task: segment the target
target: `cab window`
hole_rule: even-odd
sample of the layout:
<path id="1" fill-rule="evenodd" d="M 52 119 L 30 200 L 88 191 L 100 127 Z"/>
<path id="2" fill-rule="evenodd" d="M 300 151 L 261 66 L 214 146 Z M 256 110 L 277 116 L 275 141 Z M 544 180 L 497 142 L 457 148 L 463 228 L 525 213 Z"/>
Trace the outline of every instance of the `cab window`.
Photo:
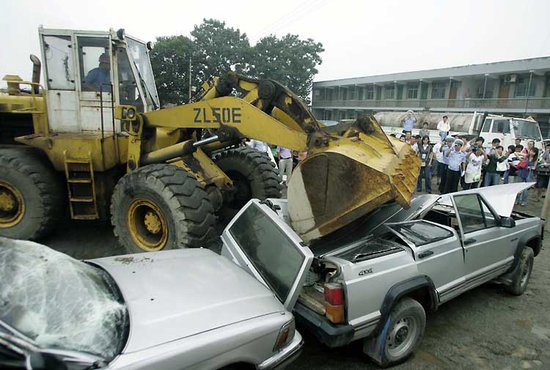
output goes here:
<path id="1" fill-rule="evenodd" d="M 490 127 L 492 122 L 492 119 L 486 119 L 482 127 L 482 132 L 488 132 L 490 131 Z"/>
<path id="2" fill-rule="evenodd" d="M 43 41 L 45 58 L 45 62 L 47 74 L 47 83 L 48 89 L 59 90 L 75 90 L 75 80 L 74 63 L 70 36 L 44 36 Z"/>
<path id="3" fill-rule="evenodd" d="M 120 104 L 128 104 L 137 106 L 139 111 L 143 111 L 143 105 L 137 87 L 137 83 L 130 64 L 126 50 L 123 48 L 117 48 L 116 51 L 117 55 L 118 73 Z"/>
<path id="4" fill-rule="evenodd" d="M 96 91 L 111 92 L 111 57 L 109 49 L 109 42 L 107 37 L 78 37 L 78 44 L 80 68 L 80 74 L 83 91 Z"/>
<path id="5" fill-rule="evenodd" d="M 506 134 L 510 133 L 510 124 L 509 120 L 503 119 L 497 119 L 493 121 L 493 125 L 491 131 L 493 133 L 499 133 Z"/>

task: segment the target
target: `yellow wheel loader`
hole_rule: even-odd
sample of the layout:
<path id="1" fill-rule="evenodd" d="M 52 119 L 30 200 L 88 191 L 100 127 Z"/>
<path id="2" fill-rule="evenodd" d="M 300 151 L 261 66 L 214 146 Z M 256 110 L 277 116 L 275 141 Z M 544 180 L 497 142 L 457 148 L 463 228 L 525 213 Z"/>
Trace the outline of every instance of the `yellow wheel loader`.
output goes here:
<path id="1" fill-rule="evenodd" d="M 385 135 L 373 117 L 364 117 L 343 132 L 324 130 L 297 96 L 275 81 L 250 79 L 233 73 L 213 78 L 204 84 L 202 96 L 194 103 L 161 109 L 150 62 L 148 44 L 125 34 L 123 30 L 105 32 L 45 29 L 39 28 L 43 67 L 38 57 L 30 56 L 34 65 L 32 82 L 24 82 L 17 76 L 5 75 L 9 90 L 0 96 L 0 235 L 14 238 L 37 239 L 52 231 L 68 212 L 73 220 L 110 219 L 120 243 L 130 251 L 155 251 L 163 249 L 204 246 L 215 234 L 214 225 L 216 216 L 232 214 L 251 198 L 279 197 L 281 193 L 280 179 L 275 166 L 265 154 L 241 145 L 243 139 L 250 138 L 308 153 L 307 158 L 295 169 L 288 185 L 289 211 L 293 227 L 307 240 L 319 238 L 364 215 L 384 203 L 394 200 L 406 206 L 412 197 L 420 162 L 409 146 Z M 41 68 L 44 74 L 44 88 L 39 83 Z"/>

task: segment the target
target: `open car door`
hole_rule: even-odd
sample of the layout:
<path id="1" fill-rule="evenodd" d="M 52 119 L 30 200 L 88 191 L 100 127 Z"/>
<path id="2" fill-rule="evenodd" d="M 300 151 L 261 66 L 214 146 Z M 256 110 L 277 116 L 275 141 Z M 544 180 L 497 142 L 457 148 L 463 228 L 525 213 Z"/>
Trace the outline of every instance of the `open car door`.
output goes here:
<path id="1" fill-rule="evenodd" d="M 292 311 L 313 259 L 313 254 L 309 248 L 301 245 L 302 241 L 292 229 L 266 204 L 254 198 L 244 206 L 228 225 L 221 236 L 224 244 L 222 254 L 240 266 L 273 291 L 288 311 Z"/>

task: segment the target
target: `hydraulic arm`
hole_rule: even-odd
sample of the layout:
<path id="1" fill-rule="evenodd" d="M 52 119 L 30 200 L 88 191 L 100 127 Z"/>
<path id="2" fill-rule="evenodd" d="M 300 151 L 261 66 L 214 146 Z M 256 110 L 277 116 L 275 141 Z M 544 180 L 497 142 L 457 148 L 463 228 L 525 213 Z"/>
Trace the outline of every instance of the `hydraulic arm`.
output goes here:
<path id="1" fill-rule="evenodd" d="M 308 150 L 308 156 L 293 172 L 288 187 L 289 213 L 293 226 L 305 240 L 311 240 L 327 234 L 370 212 L 386 202 L 394 200 L 407 207 L 414 191 L 420 162 L 408 144 L 388 138 L 373 117 L 367 116 L 360 119 L 342 135 L 330 134 L 324 131 L 312 114 L 300 99 L 285 87 L 274 81 L 253 79 L 230 73 L 223 77 L 215 78 L 204 86 L 204 92 L 198 102 L 136 115 L 137 126 L 154 127 L 161 129 L 209 129 L 215 136 L 205 141 L 198 138 L 147 153 L 141 153 L 133 159 L 137 163 L 151 163 L 157 160 L 164 161 L 171 156 L 180 156 L 198 150 L 198 146 L 204 145 L 203 149 L 221 147 L 246 137 L 301 151 Z M 121 107 L 118 114 L 123 118 L 125 107 Z M 129 155 L 140 152 L 129 149 Z"/>

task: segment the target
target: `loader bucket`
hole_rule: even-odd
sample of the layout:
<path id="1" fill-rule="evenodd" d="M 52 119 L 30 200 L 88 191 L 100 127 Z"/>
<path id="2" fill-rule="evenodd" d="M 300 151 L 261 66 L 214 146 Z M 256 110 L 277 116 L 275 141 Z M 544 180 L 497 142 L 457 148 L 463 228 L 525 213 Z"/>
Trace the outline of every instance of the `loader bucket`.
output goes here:
<path id="1" fill-rule="evenodd" d="M 292 226 L 302 238 L 306 242 L 326 235 L 348 224 L 385 203 L 394 200 L 404 207 L 408 207 L 415 189 L 420 167 L 420 161 L 410 145 L 386 136 L 376 123 L 377 131 L 370 134 L 361 133 L 352 138 L 342 138 L 325 149 L 312 153 L 294 169 L 288 185 L 288 210 Z"/>

